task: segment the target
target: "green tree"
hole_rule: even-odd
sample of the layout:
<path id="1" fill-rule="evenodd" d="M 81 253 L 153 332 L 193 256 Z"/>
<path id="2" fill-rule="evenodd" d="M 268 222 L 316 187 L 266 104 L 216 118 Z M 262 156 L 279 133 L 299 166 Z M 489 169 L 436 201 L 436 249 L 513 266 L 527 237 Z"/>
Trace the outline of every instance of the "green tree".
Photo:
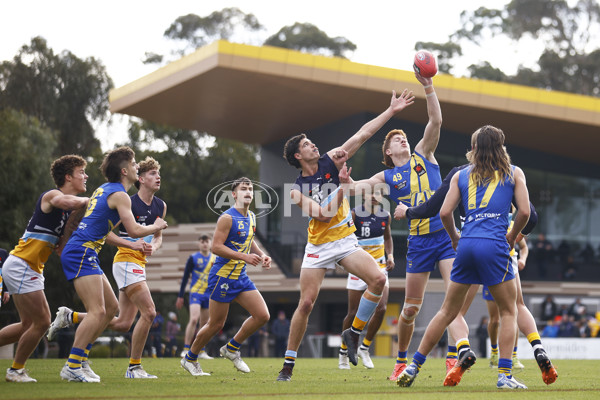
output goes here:
<path id="1" fill-rule="evenodd" d="M 474 65 L 470 67 L 471 76 L 480 78 L 500 80 L 527 85 L 596 96 L 600 95 L 600 50 L 597 45 L 600 41 L 600 4 L 594 0 L 580 0 L 570 3 L 564 0 L 512 0 L 501 9 L 490 9 L 481 7 L 474 11 L 465 11 L 461 14 L 462 28 L 451 35 L 449 41 L 458 44 L 465 41 L 480 45 L 488 43 L 488 39 L 501 35 L 508 37 L 517 45 L 528 37 L 543 41 L 545 48 L 537 61 L 537 68 L 528 68 L 520 66 L 516 75 L 508 76 L 496 69 L 488 62 L 478 66 Z"/>
<path id="2" fill-rule="evenodd" d="M 267 45 L 292 49 L 309 53 L 346 58 L 345 53 L 356 50 L 356 45 L 344 37 L 330 37 L 324 32 L 314 25 L 309 23 L 300 23 L 296 22 L 295 24 L 281 28 L 278 32 L 267 39 L 264 44 Z"/>
<path id="3" fill-rule="evenodd" d="M 72 153 L 88 155 L 101 146 L 96 138 L 92 122 L 107 119 L 109 115 L 108 93 L 113 84 L 102 63 L 94 58 L 81 59 L 66 50 L 57 55 L 48 46 L 46 40 L 40 37 L 34 37 L 29 45 L 24 45 L 12 61 L 5 61 L 0 64 L 0 109 L 13 108 L 37 119 L 58 133 L 58 142 L 54 155 L 62 155 Z"/>
<path id="4" fill-rule="evenodd" d="M 226 139 L 213 137 L 205 133 L 174 128 L 145 121 L 131 120 L 129 134 L 130 140 L 128 144 L 136 150 L 136 159 L 141 160 L 148 156 L 155 158 L 161 165 L 161 190 L 157 195 L 168 204 L 167 221 L 171 222 L 184 223 L 216 221 L 216 215 L 211 212 L 206 203 L 206 196 L 213 187 L 223 182 L 232 180 L 241 176 L 246 176 L 252 179 L 258 179 L 258 147 Z M 157 147 L 167 147 L 162 151 L 146 150 Z"/>
<path id="5" fill-rule="evenodd" d="M 21 112 L 10 109 L 2 109 L 0 113 L 0 146 L 3 150 L 0 154 L 0 207 L 0 247 L 10 250 L 15 246 L 23 233 L 28 221 L 32 214 L 37 200 L 42 191 L 55 187 L 49 172 L 53 158 L 52 154 L 57 145 L 57 134 L 39 122 L 36 118 L 28 116 Z"/>
<path id="6" fill-rule="evenodd" d="M 258 32 L 264 28 L 253 14 L 247 14 L 235 7 L 231 7 L 218 11 L 214 11 L 210 15 L 203 17 L 193 14 L 189 14 L 179 17 L 168 27 L 164 33 L 164 37 L 179 43 L 181 47 L 171 52 L 178 57 L 182 56 L 213 41 L 221 39 L 230 40 L 236 32 L 243 30 L 247 33 L 250 32 Z M 165 56 L 151 52 L 146 52 L 144 63 L 162 63 Z"/>

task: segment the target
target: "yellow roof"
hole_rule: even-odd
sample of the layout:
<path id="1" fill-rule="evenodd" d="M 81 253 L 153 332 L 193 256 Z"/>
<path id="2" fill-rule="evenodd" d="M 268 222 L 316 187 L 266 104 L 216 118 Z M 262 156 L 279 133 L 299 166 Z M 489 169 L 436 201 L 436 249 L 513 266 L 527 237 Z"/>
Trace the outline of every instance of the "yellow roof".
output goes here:
<path id="1" fill-rule="evenodd" d="M 264 144 L 324 125 L 361 112 L 379 113 L 387 107 L 392 90 L 400 91 L 406 88 L 415 91 L 416 103 L 400 114 L 400 119 L 423 124 L 426 110 L 423 91 L 412 72 L 356 63 L 344 59 L 319 56 L 268 46 L 259 47 L 218 41 L 133 82 L 110 92 L 111 111 L 132 115 L 151 121 L 186 129 L 193 129 L 249 143 Z M 504 130 L 509 143 L 600 165 L 597 150 L 600 146 L 600 99 L 591 97 L 490 81 L 454 77 L 442 74 L 433 79 L 443 110 L 443 128 L 468 135 L 482 125 L 492 124 Z"/>

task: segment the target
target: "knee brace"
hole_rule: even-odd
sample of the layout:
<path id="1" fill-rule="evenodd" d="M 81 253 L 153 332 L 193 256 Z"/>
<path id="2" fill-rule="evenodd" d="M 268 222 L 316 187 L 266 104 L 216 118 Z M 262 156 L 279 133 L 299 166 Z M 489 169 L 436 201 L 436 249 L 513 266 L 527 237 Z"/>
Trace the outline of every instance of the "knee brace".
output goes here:
<path id="1" fill-rule="evenodd" d="M 422 305 L 422 299 L 406 299 L 404 303 L 403 308 L 400 315 L 401 319 L 405 324 L 409 325 L 413 325 L 416 317 L 419 313 L 420 309 Z M 409 315 L 405 312 L 410 309 L 415 314 Z"/>

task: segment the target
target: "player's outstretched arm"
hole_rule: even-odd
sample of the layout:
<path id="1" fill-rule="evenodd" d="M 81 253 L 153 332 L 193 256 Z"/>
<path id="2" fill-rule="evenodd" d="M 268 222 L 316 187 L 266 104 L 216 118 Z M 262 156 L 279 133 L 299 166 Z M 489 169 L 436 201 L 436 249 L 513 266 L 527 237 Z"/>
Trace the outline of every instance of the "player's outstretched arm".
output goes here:
<path id="1" fill-rule="evenodd" d="M 391 118 L 396 114 L 414 103 L 414 97 L 412 91 L 405 89 L 398 97 L 393 90 L 390 106 L 378 116 L 365 124 L 349 139 L 339 148 L 331 150 L 328 154 L 334 162 L 340 168 L 347 159 L 351 158 L 362 145 L 371 137 Z M 340 158 L 336 161 L 336 156 L 340 149 L 348 153 L 345 159 Z"/>
<path id="2" fill-rule="evenodd" d="M 425 128 L 423 137 L 415 147 L 415 151 L 422 155 L 430 161 L 435 162 L 434 153 L 437 147 L 439 140 L 442 122 L 442 116 L 441 107 L 433 86 L 433 82 L 432 78 L 428 78 L 422 77 L 419 73 L 415 72 L 415 76 L 419 82 L 423 85 L 427 102 L 428 122 Z"/>

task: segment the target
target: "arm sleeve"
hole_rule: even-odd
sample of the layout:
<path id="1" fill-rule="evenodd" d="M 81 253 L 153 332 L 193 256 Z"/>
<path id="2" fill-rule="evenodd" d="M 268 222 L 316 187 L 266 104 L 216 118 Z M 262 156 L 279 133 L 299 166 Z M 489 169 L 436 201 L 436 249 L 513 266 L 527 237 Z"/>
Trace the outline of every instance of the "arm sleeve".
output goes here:
<path id="1" fill-rule="evenodd" d="M 178 297 L 183 297 L 184 295 L 187 284 L 190 274 L 191 274 L 194 267 L 193 258 L 190 256 L 187 261 L 186 264 L 182 280 Z"/>
<path id="2" fill-rule="evenodd" d="M 408 208 L 406 212 L 406 217 L 409 219 L 422 219 L 434 217 L 440 210 L 450 186 L 450 182 L 455 173 L 459 170 L 460 167 L 454 167 L 442 182 L 440 186 L 430 198 L 424 203 L 418 206 Z"/>

